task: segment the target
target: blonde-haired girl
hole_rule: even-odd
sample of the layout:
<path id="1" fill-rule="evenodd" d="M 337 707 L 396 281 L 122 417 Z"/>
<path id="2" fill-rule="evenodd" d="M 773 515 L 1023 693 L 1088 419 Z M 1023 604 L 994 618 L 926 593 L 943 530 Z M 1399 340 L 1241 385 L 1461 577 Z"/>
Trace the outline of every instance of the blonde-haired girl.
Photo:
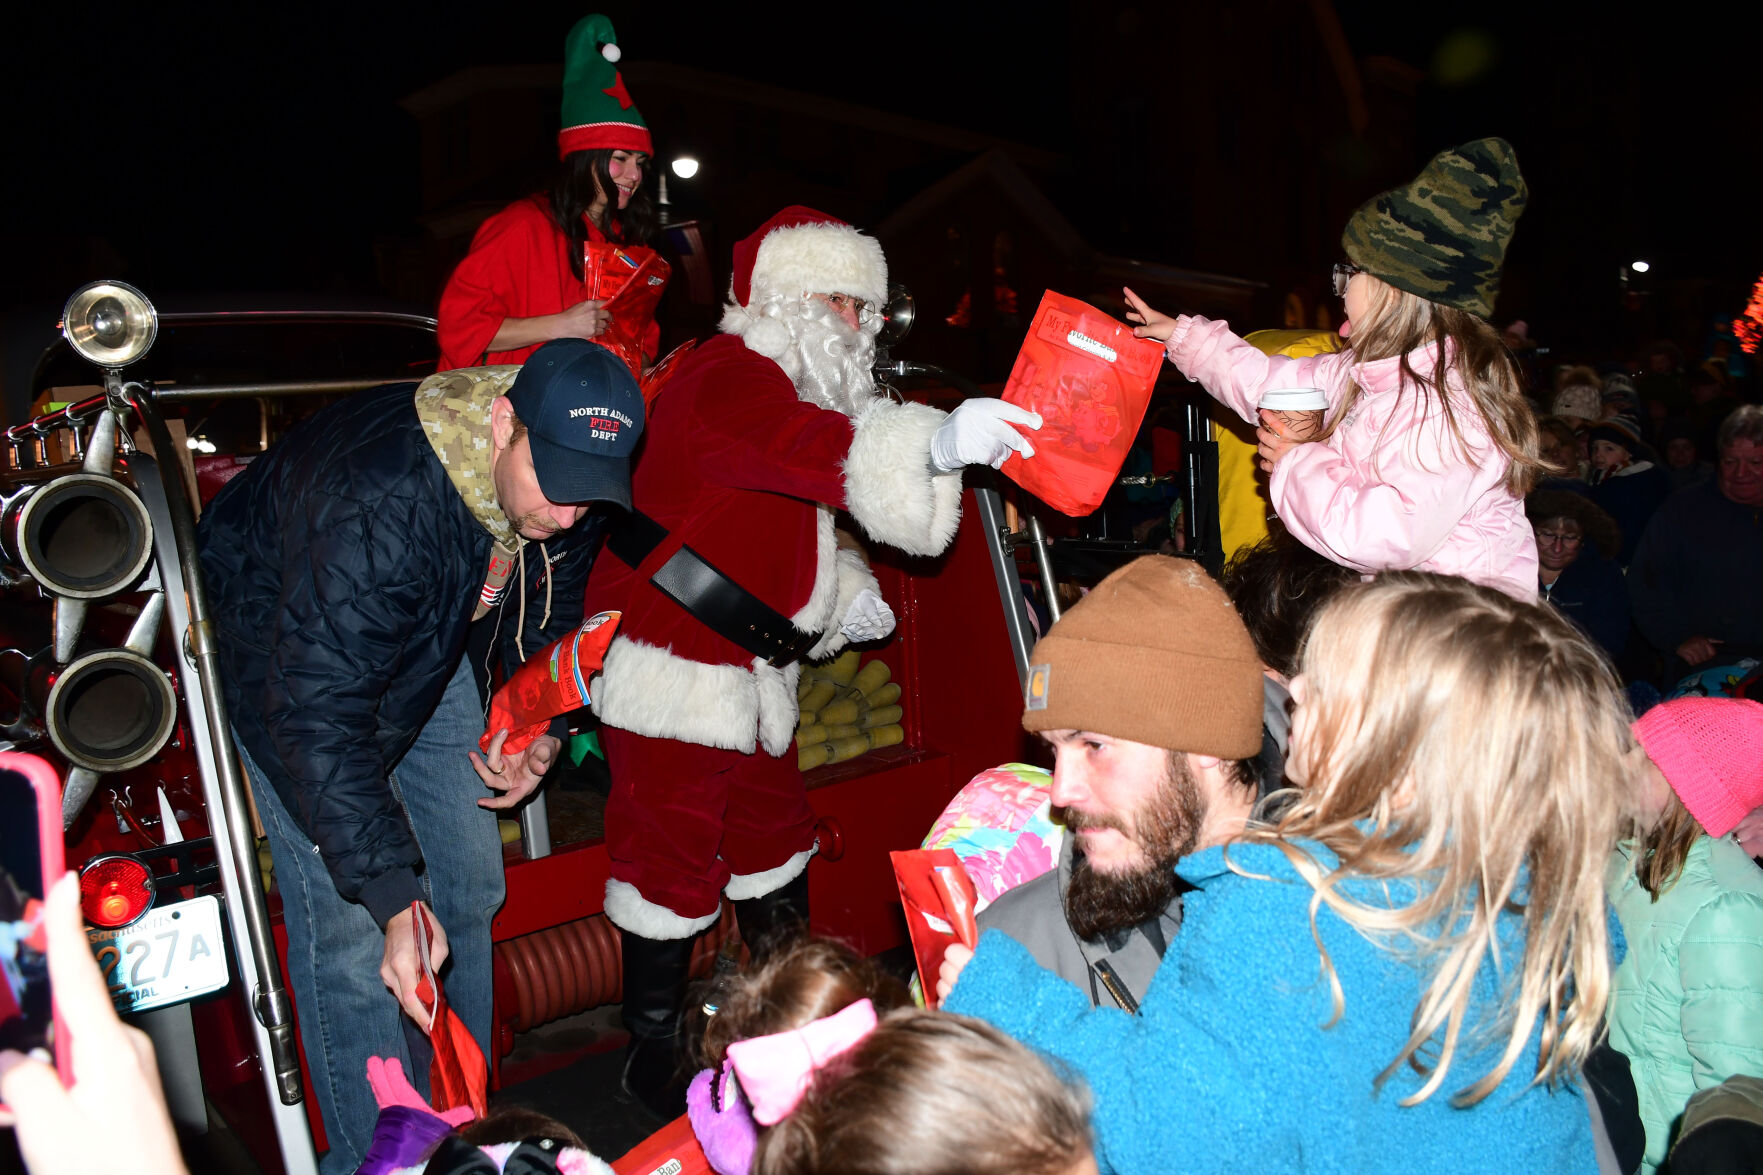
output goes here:
<path id="1" fill-rule="evenodd" d="M 1137 1015 L 1090 1007 L 1086 994 L 1041 969 L 1016 942 L 989 932 L 949 993 L 948 1010 L 980 1017 L 1075 1066 L 1091 1085 L 1103 1169 L 1352 1171 L 1414 1168 L 1520 1172 L 1595 1170 L 1590 1107 L 1576 1082 L 1609 995 L 1611 962 L 1601 873 L 1630 796 L 1626 709 L 1598 650 L 1559 615 L 1458 578 L 1395 572 L 1343 590 L 1320 612 L 1301 658 L 1287 773 L 1302 786 L 1277 826 L 1252 826 L 1241 840 L 1187 857 L 1176 868 L 1186 887 L 1185 918 Z"/>
<path id="2" fill-rule="evenodd" d="M 1299 360 L 1265 355 L 1219 322 L 1196 316 L 1167 317 L 1125 290 L 1135 334 L 1164 341 L 1171 363 L 1258 429 L 1262 468 L 1271 474 L 1270 501 L 1290 532 L 1306 545 L 1342 564 L 1366 572 L 1413 568 L 1464 576 L 1529 601 L 1537 595 L 1537 555 L 1521 501 L 1539 475 L 1556 471 L 1540 458 L 1539 435 L 1516 369 L 1498 330 L 1489 323 L 1507 243 L 1528 196 L 1512 147 L 1493 137 L 1441 152 L 1411 184 L 1379 195 L 1356 211 L 1342 235 L 1350 263 L 1334 267 L 1335 294 L 1346 299 L 1348 350 Z M 1257 413 L 1264 392 L 1290 388 L 1318 388 L 1330 403 L 1319 429 L 1288 414 Z"/>

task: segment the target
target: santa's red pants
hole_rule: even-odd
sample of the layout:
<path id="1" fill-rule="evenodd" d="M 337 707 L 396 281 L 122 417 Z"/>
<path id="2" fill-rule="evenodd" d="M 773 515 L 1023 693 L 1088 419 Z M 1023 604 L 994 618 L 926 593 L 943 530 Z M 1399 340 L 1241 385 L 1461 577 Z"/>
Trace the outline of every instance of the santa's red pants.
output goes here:
<path id="1" fill-rule="evenodd" d="M 792 746 L 784 758 L 773 758 L 761 748 L 751 755 L 674 740 L 650 738 L 603 726 L 601 736 L 613 782 L 605 814 L 606 841 L 612 878 L 633 885 L 645 900 L 691 920 L 715 913 L 730 877 L 774 870 L 814 845 L 816 819 L 809 805 Z"/>

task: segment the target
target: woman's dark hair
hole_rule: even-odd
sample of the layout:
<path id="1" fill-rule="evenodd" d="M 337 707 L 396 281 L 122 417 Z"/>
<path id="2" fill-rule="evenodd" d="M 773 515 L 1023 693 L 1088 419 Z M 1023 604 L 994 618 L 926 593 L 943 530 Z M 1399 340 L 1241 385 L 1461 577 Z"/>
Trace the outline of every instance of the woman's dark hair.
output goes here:
<path id="1" fill-rule="evenodd" d="M 1586 538 L 1592 542 L 1604 558 L 1614 558 L 1621 546 L 1621 530 L 1613 518 L 1584 495 L 1565 490 L 1536 490 L 1525 498 L 1526 517 L 1534 524 L 1543 524 L 1555 519 L 1564 519 L 1578 524 Z"/>
<path id="2" fill-rule="evenodd" d="M 639 186 L 624 209 L 617 208 L 617 188 L 608 170 L 613 148 L 573 151 L 562 159 L 548 192 L 550 212 L 557 226 L 569 242 L 568 259 L 577 279 L 583 278 L 583 246 L 588 236 L 583 218 L 595 201 L 597 194 L 604 193 L 607 201 L 602 223 L 596 226 L 616 245 L 647 245 L 657 227 L 657 214 L 645 187 Z"/>
<path id="3" fill-rule="evenodd" d="M 543 1138 L 555 1140 L 565 1146 L 587 1151 L 587 1144 L 566 1124 L 540 1112 L 517 1106 L 506 1106 L 493 1109 L 483 1118 L 477 1119 L 458 1128 L 459 1135 L 474 1146 L 478 1147 Z"/>
<path id="4" fill-rule="evenodd" d="M 1288 679 L 1295 674 L 1298 652 L 1315 611 L 1340 588 L 1357 580 L 1357 574 L 1303 545 L 1283 529 L 1276 529 L 1255 545 L 1236 551 L 1222 571 L 1222 586 L 1242 620 L 1263 663 Z"/>
<path id="5" fill-rule="evenodd" d="M 818 938 L 804 938 L 777 948 L 750 965 L 717 997 L 718 1012 L 707 1018 L 697 1049 L 703 1067 L 720 1068 L 729 1043 L 795 1029 L 832 1014 L 864 998 L 870 998 L 879 1014 L 912 1003 L 905 985 L 841 942 Z"/>

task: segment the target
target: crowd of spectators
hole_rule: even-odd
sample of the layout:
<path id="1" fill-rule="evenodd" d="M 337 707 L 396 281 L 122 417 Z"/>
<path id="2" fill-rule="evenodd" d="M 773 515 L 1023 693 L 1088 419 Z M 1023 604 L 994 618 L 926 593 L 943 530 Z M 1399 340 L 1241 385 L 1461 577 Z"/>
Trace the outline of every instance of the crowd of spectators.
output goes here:
<path id="1" fill-rule="evenodd" d="M 1626 364 L 1565 365 L 1540 376 L 1530 399 L 1538 421 L 1543 456 L 1557 471 L 1541 480 L 1526 504 L 1539 546 L 1539 592 L 1591 635 L 1610 655 L 1624 681 L 1662 690 L 1697 689 L 1685 679 L 1729 667 L 1736 678 L 1747 676 L 1763 651 L 1763 609 L 1756 607 L 1763 578 L 1763 407 L 1745 403 L 1721 358 L 1681 371 L 1675 347 L 1659 343 L 1646 351 L 1633 374 Z"/>

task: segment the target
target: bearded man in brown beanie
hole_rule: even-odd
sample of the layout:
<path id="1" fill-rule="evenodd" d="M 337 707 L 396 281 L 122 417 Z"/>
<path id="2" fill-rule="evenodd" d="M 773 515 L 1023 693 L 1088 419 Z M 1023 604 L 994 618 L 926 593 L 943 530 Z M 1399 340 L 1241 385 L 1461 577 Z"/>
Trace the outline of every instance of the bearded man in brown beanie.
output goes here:
<path id="1" fill-rule="evenodd" d="M 1136 1010 L 1181 920 L 1182 900 L 1174 865 L 1187 854 L 1228 841 L 1242 829 L 1258 796 L 1264 677 L 1254 645 L 1224 592 L 1196 563 L 1163 556 L 1147 556 L 1110 575 L 1054 625 L 1033 650 L 1023 726 L 1043 736 L 1056 754 L 1051 803 L 1069 831 L 1056 869 L 1002 895 L 979 916 L 980 927 L 999 929 L 1021 943 L 1041 965 L 1089 993 L 1092 1004 Z"/>

